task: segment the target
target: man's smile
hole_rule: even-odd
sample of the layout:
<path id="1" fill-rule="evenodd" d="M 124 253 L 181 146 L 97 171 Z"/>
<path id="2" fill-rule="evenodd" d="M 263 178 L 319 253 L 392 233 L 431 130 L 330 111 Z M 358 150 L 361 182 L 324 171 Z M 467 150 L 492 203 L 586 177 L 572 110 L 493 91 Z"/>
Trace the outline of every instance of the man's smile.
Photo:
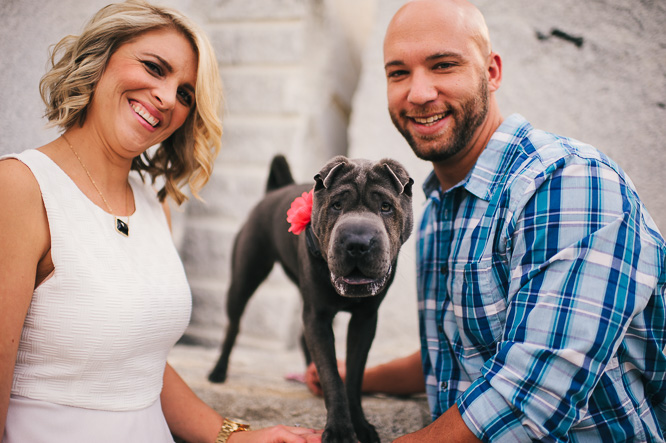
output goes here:
<path id="1" fill-rule="evenodd" d="M 448 112 L 443 112 L 445 113 L 441 113 L 426 117 L 408 117 L 410 118 L 415 122 L 422 125 L 429 126 L 433 125 L 434 124 L 448 115 Z"/>

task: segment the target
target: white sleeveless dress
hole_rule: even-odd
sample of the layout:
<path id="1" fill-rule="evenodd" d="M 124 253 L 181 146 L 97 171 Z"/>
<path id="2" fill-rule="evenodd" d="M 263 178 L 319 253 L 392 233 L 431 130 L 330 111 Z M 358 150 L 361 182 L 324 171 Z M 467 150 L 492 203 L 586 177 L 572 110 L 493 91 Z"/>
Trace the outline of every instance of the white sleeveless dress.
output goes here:
<path id="1" fill-rule="evenodd" d="M 17 158 L 29 167 L 39 183 L 49 223 L 54 271 L 34 292 L 20 340 L 3 443 L 118 442 L 128 443 L 173 442 L 162 412 L 159 399 L 167 354 L 186 328 L 191 314 L 191 295 L 182 264 L 172 241 L 165 215 L 153 189 L 134 175 L 130 178 L 136 209 L 130 220 L 130 235 L 126 238 L 114 230 L 114 217 L 91 202 L 74 183 L 49 157 L 37 150 L 29 150 L 20 154 L 2 157 Z"/>

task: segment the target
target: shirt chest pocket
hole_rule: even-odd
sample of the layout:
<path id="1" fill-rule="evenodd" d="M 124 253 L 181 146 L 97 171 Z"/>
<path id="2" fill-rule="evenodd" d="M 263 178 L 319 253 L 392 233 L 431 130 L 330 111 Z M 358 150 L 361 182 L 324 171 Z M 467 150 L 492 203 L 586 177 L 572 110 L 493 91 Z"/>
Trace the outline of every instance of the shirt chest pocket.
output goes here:
<path id="1" fill-rule="evenodd" d="M 461 339 L 465 347 L 469 346 L 479 350 L 492 348 L 502 335 L 506 317 L 506 287 L 507 289 L 504 264 L 499 260 L 490 258 L 474 262 L 456 263 L 453 268 L 450 291 L 452 304 Z"/>

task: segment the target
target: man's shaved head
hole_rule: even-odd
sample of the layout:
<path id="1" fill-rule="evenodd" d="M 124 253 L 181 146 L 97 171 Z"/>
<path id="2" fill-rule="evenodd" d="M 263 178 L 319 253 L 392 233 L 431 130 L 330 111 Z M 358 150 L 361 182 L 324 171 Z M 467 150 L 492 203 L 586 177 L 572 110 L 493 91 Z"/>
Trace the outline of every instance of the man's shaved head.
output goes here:
<path id="1" fill-rule="evenodd" d="M 448 32 L 457 33 L 468 36 L 476 43 L 482 57 L 488 56 L 491 51 L 491 47 L 488 29 L 484 17 L 475 5 L 466 0 L 413 0 L 402 6 L 396 13 L 390 23 L 386 35 L 387 40 L 393 32 L 400 32 L 416 23 L 424 23 L 424 21 L 438 21 L 440 26 L 445 27 Z"/>

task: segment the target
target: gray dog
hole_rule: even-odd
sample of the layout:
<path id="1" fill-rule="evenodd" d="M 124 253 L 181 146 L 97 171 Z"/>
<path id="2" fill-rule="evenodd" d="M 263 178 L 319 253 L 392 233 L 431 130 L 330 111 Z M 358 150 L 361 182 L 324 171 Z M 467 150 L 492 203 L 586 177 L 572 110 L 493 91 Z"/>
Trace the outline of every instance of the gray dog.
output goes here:
<path id="1" fill-rule="evenodd" d="M 212 382 L 223 382 L 226 378 L 229 356 L 239 330 L 240 318 L 249 299 L 259 285 L 268 275 L 276 261 L 280 263 L 291 280 L 298 285 L 304 302 L 303 316 L 306 360 L 313 359 L 319 374 L 327 410 L 327 422 L 323 436 L 323 442 L 380 442 L 376 429 L 365 419 L 361 404 L 361 386 L 368 353 L 376 331 L 378 308 L 394 278 L 399 250 L 410 235 L 412 228 L 412 179 L 397 161 L 385 159 L 375 163 L 365 160 L 351 160 L 341 156 L 333 158 L 315 177 L 315 186 L 294 184 L 287 162 L 281 155 L 273 159 L 265 197 L 253 210 L 235 240 L 232 262 L 232 278 L 227 301 L 229 324 L 220 359 L 209 377 Z M 351 312 L 348 330 L 346 369 L 346 384 L 342 382 L 337 369 L 332 322 L 339 311 Z M 286 214 L 292 201 L 309 190 L 313 190 L 311 220 L 301 235 L 290 234 Z"/>

